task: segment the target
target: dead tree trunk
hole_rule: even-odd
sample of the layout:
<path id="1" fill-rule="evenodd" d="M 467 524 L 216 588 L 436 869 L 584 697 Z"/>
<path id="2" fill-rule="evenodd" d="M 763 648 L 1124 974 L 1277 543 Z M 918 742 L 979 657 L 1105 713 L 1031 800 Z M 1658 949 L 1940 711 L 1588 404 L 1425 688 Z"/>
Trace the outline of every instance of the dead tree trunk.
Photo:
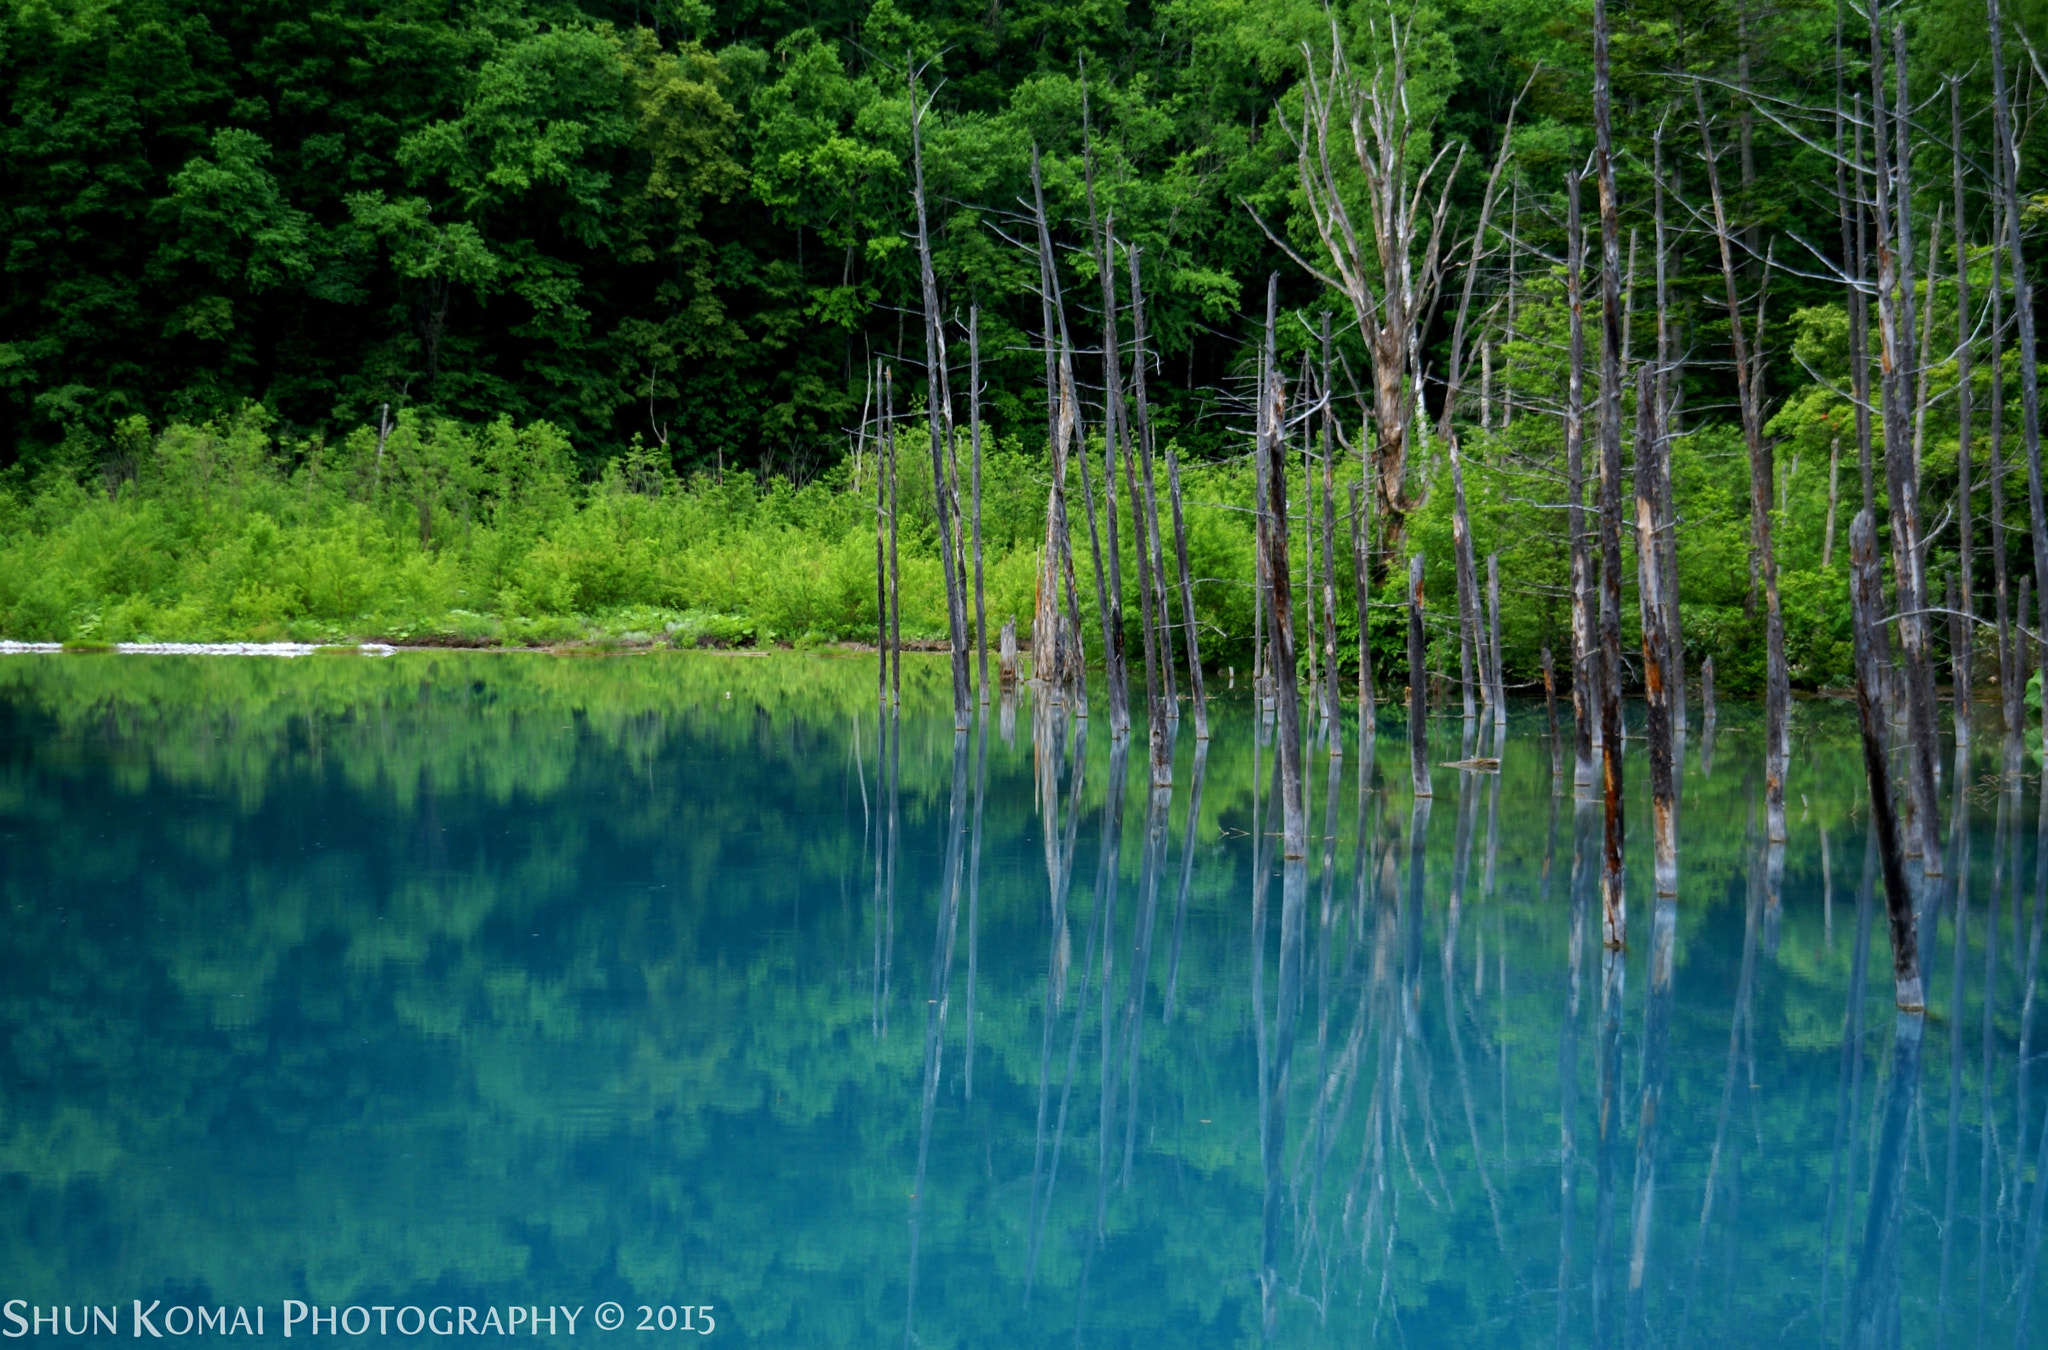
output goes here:
<path id="1" fill-rule="evenodd" d="M 1675 737 L 1682 739 L 1687 725 L 1687 683 L 1682 618 L 1676 596 L 1677 558 L 1677 515 L 1673 482 L 1669 470 L 1673 404 L 1680 373 L 1676 358 L 1669 285 L 1670 264 L 1664 201 L 1663 128 L 1660 123 L 1654 139 L 1654 216 L 1656 267 L 1657 339 L 1654 433 L 1664 471 L 1659 477 L 1658 530 L 1663 576 L 1670 582 L 1670 604 L 1662 617 L 1668 640 L 1667 676 Z"/>
<path id="2" fill-rule="evenodd" d="M 890 702 L 892 707 L 900 707 L 901 663 L 898 483 L 898 470 L 893 401 L 893 368 L 885 368 L 883 375 L 883 452 L 887 462 L 888 494 L 888 531 L 889 608 L 888 637 L 890 668 Z"/>
<path id="3" fill-rule="evenodd" d="M 889 699 L 888 669 L 889 665 L 889 647 L 888 634 L 890 614 L 886 559 L 886 536 L 888 532 L 887 475 L 885 468 L 884 439 L 879 427 L 875 443 L 875 552 L 877 603 L 878 704 L 887 706 Z M 874 388 L 874 372 L 869 373 L 869 384 L 871 396 Z"/>
<path id="4" fill-rule="evenodd" d="M 974 591 L 974 627 L 978 649 L 979 702 L 985 710 L 989 703 L 989 677 L 982 527 L 982 440 L 978 308 L 977 304 L 970 307 L 969 328 L 970 363 L 970 407 L 973 579 Z"/>
<path id="5" fill-rule="evenodd" d="M 1108 401 L 1116 409 L 1113 420 L 1123 452 L 1123 467 L 1139 571 L 1142 648 L 1145 664 L 1149 759 L 1154 789 L 1171 786 L 1171 756 L 1160 677 L 1152 553 L 1146 521 L 1144 496 L 1139 491 L 1136 463 L 1140 449 L 1129 433 L 1129 419 L 1122 397 L 1120 361 L 1117 342 L 1117 306 L 1113 262 L 1116 245 L 1112 215 L 1106 219 L 1103 238 L 1105 321 L 1105 368 L 1109 374 Z M 1111 474 L 1116 469 L 1113 456 L 1109 462 Z"/>
<path id="6" fill-rule="evenodd" d="M 1605 812 L 1605 844 L 1602 881 L 1604 940 L 1612 950 L 1625 943 L 1626 917 L 1623 883 L 1623 754 L 1621 698 L 1620 613 L 1621 345 L 1620 236 L 1611 129 L 1608 20 L 1606 0 L 1594 0 L 1594 88 L 1595 160 L 1601 222 L 1603 340 L 1601 356 L 1599 427 L 1602 463 L 1600 526 L 1602 562 L 1600 632 L 1603 783 Z"/>
<path id="7" fill-rule="evenodd" d="M 1916 910 L 1907 877 L 1888 764 L 1886 718 L 1876 697 L 1878 651 L 1871 635 L 1882 625 L 1885 610 L 1874 529 L 1869 512 L 1859 512 L 1851 526 L 1852 603 L 1857 671 L 1857 695 L 1863 750 L 1871 801 L 1872 824 L 1884 878 L 1892 944 L 1896 1002 L 1901 1011 L 1922 1011 L 1925 1005 L 1918 959 Z"/>
<path id="8" fill-rule="evenodd" d="M 1278 753 L 1283 813 L 1283 859 L 1297 862 L 1306 858 L 1306 822 L 1302 783 L 1302 750 L 1299 719 L 1299 689 L 1294 646 L 1290 568 L 1288 558 L 1285 423 L 1285 399 L 1276 359 L 1277 273 L 1269 278 L 1265 340 L 1267 385 L 1260 398 L 1264 424 L 1261 450 L 1267 465 L 1266 489 L 1269 518 L 1266 537 L 1268 605 L 1273 621 L 1270 647 L 1275 685 Z"/>
<path id="9" fill-rule="evenodd" d="M 2041 606 L 2040 632 L 2048 642 L 2048 511 L 2044 511 L 2040 435 L 2040 404 L 2033 304 L 2025 261 L 2017 180 L 2019 169 L 2013 123 L 2008 102 L 2003 59 L 2002 19 L 1999 0 L 1987 0 L 1992 72 L 1994 129 L 1998 166 L 1995 185 L 2003 207 L 2006 251 L 2009 259 L 2022 405 L 2022 428 L 2027 462 L 2029 515 L 2035 577 Z M 2048 655 L 2044 655 L 2043 667 L 2048 669 Z"/>
<path id="10" fill-rule="evenodd" d="M 1084 171 L 1091 247 L 1097 252 L 1097 264 L 1104 293 L 1104 329 L 1102 359 L 1104 379 L 1104 509 L 1107 579 L 1103 594 L 1105 639 L 1105 674 L 1109 692 L 1112 740 L 1128 737 L 1130 725 L 1128 667 L 1125 644 L 1117 488 L 1117 464 L 1122 422 L 1120 363 L 1117 357 L 1114 275 L 1105 233 L 1098 228 L 1095 197 L 1093 157 L 1086 88 L 1083 84 Z M 1089 493 L 1093 533 L 1093 494 L 1087 483 L 1085 441 L 1082 458 L 1084 490 Z"/>
<path id="11" fill-rule="evenodd" d="M 1361 746 L 1370 743 L 1376 731 L 1369 623 L 1371 596 L 1367 548 L 1370 525 L 1366 515 L 1368 495 L 1362 482 L 1354 482 L 1351 492 L 1351 536 L 1358 638 L 1359 704 Z"/>
<path id="12" fill-rule="evenodd" d="M 1599 711 L 1599 662 L 1595 654 L 1592 571 L 1584 507 L 1584 390 L 1585 350 L 1583 266 L 1584 242 L 1580 206 L 1580 177 L 1575 173 L 1566 174 L 1568 248 L 1567 293 L 1569 308 L 1569 362 L 1565 425 L 1567 472 L 1567 517 L 1570 546 L 1571 619 L 1573 646 L 1572 692 L 1575 718 L 1575 788 L 1588 793 L 1594 780 L 1593 755 Z"/>
<path id="13" fill-rule="evenodd" d="M 1051 458 L 1045 553 L 1041 563 L 1040 608 L 1049 630 L 1041 641 L 1037 618 L 1033 619 L 1034 674 L 1048 683 L 1056 697 L 1070 697 L 1080 715 L 1086 713 L 1086 667 L 1065 491 L 1069 447 L 1076 433 L 1066 322 L 1043 193 L 1038 148 L 1033 145 L 1031 168 L 1047 381 L 1049 453 Z M 1063 620 L 1058 600 L 1063 585 L 1067 610 Z M 1047 655 L 1051 666 L 1040 663 Z"/>
<path id="14" fill-rule="evenodd" d="M 1341 696 L 1336 645 L 1336 612 L 1337 600 L 1334 563 L 1335 527 L 1335 495 L 1334 462 L 1338 447 L 1334 429 L 1334 403 L 1331 360 L 1331 319 L 1327 310 L 1322 317 L 1322 376 L 1321 483 L 1322 617 L 1324 684 L 1325 702 L 1323 712 L 1332 730 L 1332 755 L 1342 754 L 1341 717 Z"/>
<path id="15" fill-rule="evenodd" d="M 1952 141 L 1952 185 L 1954 201 L 1953 245 L 1957 295 L 1957 371 L 1958 465 L 1957 469 L 1958 553 L 1958 605 L 1964 617 L 1958 626 L 1953 656 L 1956 683 L 1955 730 L 1959 746 L 1967 746 L 1973 737 L 1970 691 L 1973 685 L 1974 629 L 1974 581 L 1973 384 L 1968 239 L 1962 155 L 1963 128 L 1959 78 L 1949 79 Z"/>
<path id="16" fill-rule="evenodd" d="M 1742 426 L 1751 469 L 1752 548 L 1757 552 L 1766 605 L 1767 674 L 1766 685 L 1766 833 L 1772 843 L 1785 840 L 1785 742 L 1789 683 L 1785 666 L 1783 618 L 1779 595 L 1771 516 L 1774 466 L 1770 444 L 1764 437 L 1762 410 L 1750 345 L 1737 290 L 1737 269 L 1702 85 L 1695 81 L 1694 90 L 1729 319 Z"/>
<path id="17" fill-rule="evenodd" d="M 1403 535 L 1407 516 L 1420 502 L 1407 491 L 1411 431 L 1415 429 L 1418 387 L 1411 382 L 1420 329 L 1433 313 L 1442 270 L 1438 266 L 1450 192 L 1463 152 L 1444 166 L 1453 149 L 1448 141 L 1418 169 L 1409 152 L 1428 138 L 1434 124 L 1411 115 L 1407 84 L 1410 29 L 1396 25 L 1390 53 L 1367 79 L 1350 68 L 1334 16 L 1326 66 L 1319 68 L 1311 53 L 1298 143 L 1298 177 L 1329 270 L 1313 266 L 1289 248 L 1298 263 L 1348 300 L 1372 360 L 1377 437 L 1373 477 L 1387 554 L 1393 554 Z M 1347 166 L 1339 167 L 1347 155 L 1360 173 L 1370 205 L 1366 229 L 1358 229 L 1346 202 L 1354 199 Z M 1425 200 L 1433 179 L 1438 179 L 1434 209 Z"/>
<path id="18" fill-rule="evenodd" d="M 1488 558 L 1488 610 L 1490 635 L 1489 644 L 1491 663 L 1492 701 L 1495 709 L 1497 734 L 1505 734 L 1505 682 L 1500 615 L 1499 554 L 1491 553 Z"/>
<path id="19" fill-rule="evenodd" d="M 926 358 L 929 386 L 928 417 L 939 547 L 946 584 L 956 732 L 969 728 L 970 704 L 965 612 L 957 562 L 958 557 L 943 448 L 950 435 L 944 335 L 935 276 L 932 264 L 922 170 L 922 124 L 929 107 L 918 92 L 917 71 L 913 68 L 908 77 L 912 108 L 913 189 L 917 226 L 917 245 L 925 324 Z"/>
<path id="20" fill-rule="evenodd" d="M 1474 683 L 1475 650 L 1480 644 L 1476 570 L 1464 486 L 1458 434 L 1454 428 L 1447 440 L 1453 487 L 1453 534 L 1459 629 L 1459 652 L 1463 717 L 1468 724 L 1475 718 Z M 1486 700 L 1491 705 L 1490 689 Z"/>
<path id="21" fill-rule="evenodd" d="M 1201 662 L 1189 556 L 1177 457 L 1173 444 L 1170 439 L 1166 451 L 1169 492 L 1185 627 L 1184 633 L 1197 738 L 1203 742 L 1209 739 L 1204 678 Z"/>
<path id="22" fill-rule="evenodd" d="M 1675 607 L 1674 580 L 1665 572 L 1658 505 L 1661 500 L 1666 469 L 1662 444 L 1654 430 L 1656 415 L 1651 373 L 1647 367 L 1638 369 L 1638 395 L 1636 489 L 1637 554 L 1645 695 L 1648 708 L 1646 734 L 1649 749 L 1655 892 L 1660 897 L 1677 895 L 1676 790 L 1675 720 L 1672 715 L 1673 693 L 1668 681 L 1671 641 L 1667 616 Z"/>
<path id="23" fill-rule="evenodd" d="M 1161 682 L 1167 720 L 1178 721 L 1179 712 L 1167 575 L 1157 501 L 1154 468 L 1155 449 L 1147 396 L 1146 369 L 1150 361 L 1142 288 L 1139 247 L 1126 244 L 1131 287 L 1131 308 L 1133 324 L 1133 388 L 1138 452 L 1142 469 L 1147 543 L 1151 554 L 1153 610 L 1155 617 Z"/>
<path id="24" fill-rule="evenodd" d="M 1886 106 L 1883 73 L 1884 46 L 1875 7 L 1870 11 L 1875 169 L 1873 176 L 1878 270 L 1877 285 L 1886 484 L 1889 496 L 1892 552 L 1901 654 L 1901 689 L 1907 720 L 1910 768 L 1906 778 L 1909 821 L 1906 849 L 1932 871 L 1940 872 L 1934 781 L 1936 736 L 1924 582 L 1924 555 L 1910 433 L 1913 312 L 1911 284 L 1911 221 L 1907 168 L 1887 149 L 1885 132 L 1893 125 Z M 1905 150 L 1905 108 L 1899 109 L 1900 150 Z"/>
<path id="25" fill-rule="evenodd" d="M 2006 531 L 2006 470 L 2003 454 L 2005 419 L 2002 350 L 2004 328 L 2002 274 L 2004 251 L 2002 244 L 1992 247 L 1990 263 L 1989 384 L 1989 467 L 1991 506 L 1990 534 L 1993 563 L 2002 726 L 2008 738 L 2020 736 L 2023 723 L 2023 680 L 2016 676 L 2018 664 L 2013 643 L 2011 597 Z M 1994 203 L 1995 235 L 2002 238 L 2003 201 Z"/>
<path id="26" fill-rule="evenodd" d="M 1408 580 L 1409 735 L 1413 793 L 1419 800 L 1433 796 L 1427 756 L 1427 740 L 1425 642 L 1423 619 L 1424 591 L 1424 558 L 1418 553 L 1411 558 Z"/>

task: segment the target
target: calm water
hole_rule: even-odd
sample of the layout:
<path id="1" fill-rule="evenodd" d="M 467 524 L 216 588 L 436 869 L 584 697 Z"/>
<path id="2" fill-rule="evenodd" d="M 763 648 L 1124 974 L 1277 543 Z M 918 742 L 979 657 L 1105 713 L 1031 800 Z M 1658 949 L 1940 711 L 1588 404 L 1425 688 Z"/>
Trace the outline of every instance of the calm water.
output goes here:
<path id="1" fill-rule="evenodd" d="M 1680 902 L 1658 911 L 1633 828 L 1627 952 L 1599 949 L 1596 820 L 1554 789 L 1541 707 L 1516 708 L 1499 775 L 1437 768 L 1434 805 L 1414 810 L 1401 729 L 1381 734 L 1374 764 L 1312 756 L 1309 863 L 1291 892 L 1269 839 L 1271 758 L 1244 703 L 1219 705 L 1210 747 L 1179 739 L 1173 792 L 1154 794 L 1106 739 L 1018 708 L 956 742 L 936 665 L 917 664 L 894 732 L 875 716 L 871 666 L 848 658 L 686 656 L 598 659 L 410 654 L 386 660 L 13 657 L 0 662 L 0 880 L 7 910 L 0 978 L 0 1298 L 69 1306 L 146 1304 L 266 1307 L 273 1337 L 287 1298 L 331 1306 L 583 1306 L 578 1336 L 643 1345 L 690 1333 L 634 1330 L 664 1307 L 714 1308 L 715 1340 L 769 1346 L 1283 1345 L 1832 1345 L 1865 1314 L 1878 1344 L 2025 1345 L 2022 1307 L 2038 1303 L 2046 1074 L 2027 1075 L 2042 920 L 2039 775 L 2002 785 L 1988 734 L 1942 833 L 1953 855 L 1922 932 L 1933 1014 L 1919 1040 L 1895 1027 L 1882 899 L 1871 900 L 1853 725 L 1840 703 L 1797 709 L 1788 844 L 1777 857 L 1760 844 L 1759 717 L 1740 707 L 1686 747 Z M 1459 759 L 1458 724 L 1440 723 L 1432 760 Z M 610 1299 L 628 1320 L 607 1334 L 588 1320 Z M 1632 758 L 1631 826 L 1648 817 Z"/>

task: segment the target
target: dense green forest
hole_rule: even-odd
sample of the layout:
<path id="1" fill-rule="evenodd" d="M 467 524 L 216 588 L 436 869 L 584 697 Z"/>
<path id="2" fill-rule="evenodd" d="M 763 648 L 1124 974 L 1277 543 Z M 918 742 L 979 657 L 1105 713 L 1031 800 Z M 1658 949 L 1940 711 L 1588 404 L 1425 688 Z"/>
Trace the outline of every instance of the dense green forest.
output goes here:
<path id="1" fill-rule="evenodd" d="M 1502 0 L 1337 7 L 1290 0 L 908 7 L 570 3 L 197 5 L 181 0 L 11 1 L 0 34 L 0 194 L 6 225 L 0 320 L 0 637 L 97 640 L 234 636 L 367 636 L 541 642 L 631 636 L 733 642 L 873 639 L 873 359 L 895 378 L 904 499 L 906 632 L 942 636 L 944 607 L 922 431 L 927 390 L 910 142 L 915 73 L 935 279 L 952 342 L 950 399 L 966 439 L 966 312 L 979 307 L 991 623 L 1030 621 L 1048 478 L 1045 337 L 1029 203 L 1037 153 L 1085 406 L 1102 396 L 1099 221 L 1145 258 L 1150 423 L 1186 466 L 1191 558 L 1207 653 L 1227 662 L 1250 642 L 1251 391 L 1269 274 L 1279 276 L 1278 366 L 1307 374 L 1333 317 L 1338 417 L 1364 442 L 1378 360 L 1350 305 L 1303 266 L 1328 270 L 1301 151 L 1334 40 L 1358 70 L 1404 57 L 1403 179 L 1446 194 L 1413 342 L 1419 436 L 1391 490 L 1414 508 L 1384 543 L 1428 556 L 1432 598 L 1455 591 L 1446 431 L 1458 428 L 1477 554 L 1501 553 L 1505 664 L 1531 679 L 1540 647 L 1570 648 L 1564 500 L 1571 230 L 1564 185 L 1593 149 L 1591 9 Z M 1809 688 L 1847 679 L 1846 531 L 1859 480 L 1851 311 L 1830 268 L 1845 261 L 1831 146 L 1873 87 L 1862 14 L 1819 3 L 1680 0 L 1611 10 L 1623 371 L 1657 364 L 1670 443 L 1685 654 L 1718 658 L 1724 688 L 1756 687 L 1764 664 L 1746 453 L 1707 172 L 1718 165 L 1770 470 L 1791 680 Z M 1962 360 L 1976 414 L 1969 551 L 1978 612 L 2032 571 L 2011 274 L 1999 278 L 1985 9 L 1939 0 L 1883 12 L 1909 59 L 1878 74 L 1915 109 L 1903 169 L 1922 332 L 1913 451 L 1934 576 L 1957 573 Z M 2022 195 L 2035 179 L 2042 72 L 2024 38 L 2048 18 L 2026 3 L 2005 13 Z M 1598 204 L 1584 183 L 1587 341 L 1599 359 Z M 1365 209 L 1362 176 L 1340 163 L 1332 189 Z M 1863 498 L 1888 515 L 1882 454 Z"/>

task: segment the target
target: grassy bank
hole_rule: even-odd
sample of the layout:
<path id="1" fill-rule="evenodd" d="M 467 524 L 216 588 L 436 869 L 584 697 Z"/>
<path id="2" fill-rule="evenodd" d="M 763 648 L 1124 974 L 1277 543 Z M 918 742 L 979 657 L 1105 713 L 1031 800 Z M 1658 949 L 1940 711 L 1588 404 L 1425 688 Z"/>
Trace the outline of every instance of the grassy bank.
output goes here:
<path id="1" fill-rule="evenodd" d="M 79 642 L 273 640 L 519 645 L 809 646 L 873 642 L 876 628 L 874 463 L 849 459 L 804 484 L 732 473 L 677 479 L 660 453 L 633 448 L 584 481 L 566 437 L 547 423 L 471 426 L 404 415 L 381 445 L 373 428 L 328 443 L 279 440 L 261 408 L 227 421 L 152 430 L 135 421 L 68 470 L 49 470 L 0 494 L 0 638 Z M 1747 473 L 1738 450 L 1702 432 L 1679 463 L 1680 573 L 1690 661 L 1715 654 L 1723 687 L 1736 692 L 1756 682 L 1762 624 L 1744 611 Z M 1511 677 L 1533 679 L 1542 647 L 1569 652 L 1564 513 L 1537 501 L 1515 443 L 1472 436 L 1466 478 L 1479 554 L 1501 552 L 1504 643 Z M 1244 665 L 1253 626 L 1249 468 L 1237 462 L 1184 466 L 1191 563 L 1206 658 Z M 983 473 L 985 583 L 991 631 L 1010 617 L 1028 634 L 1048 481 L 1044 455 L 1007 441 L 988 448 Z M 1848 662 L 1843 557 L 1820 567 L 1822 501 L 1807 501 L 1817 476 L 1792 483 L 1780 543 L 1794 680 L 1808 686 L 1839 682 Z M 905 430 L 900 453 L 900 563 L 905 639 L 936 644 L 946 636 L 928 451 L 921 431 Z M 1433 482 L 1402 546 L 1427 557 L 1434 667 L 1456 671 L 1449 491 Z M 1356 664 L 1347 463 L 1337 477 L 1336 581 L 1340 665 Z M 1070 486 L 1085 635 L 1092 658 L 1101 651 L 1087 523 L 1076 474 Z M 1398 579 L 1377 598 L 1372 638 L 1385 670 L 1406 667 Z M 1120 502 L 1129 649 L 1138 651 L 1138 572 L 1126 502 Z M 1624 628 L 1633 628 L 1633 588 L 1625 591 Z M 1298 560 L 1305 544 L 1298 514 L 1291 539 Z"/>

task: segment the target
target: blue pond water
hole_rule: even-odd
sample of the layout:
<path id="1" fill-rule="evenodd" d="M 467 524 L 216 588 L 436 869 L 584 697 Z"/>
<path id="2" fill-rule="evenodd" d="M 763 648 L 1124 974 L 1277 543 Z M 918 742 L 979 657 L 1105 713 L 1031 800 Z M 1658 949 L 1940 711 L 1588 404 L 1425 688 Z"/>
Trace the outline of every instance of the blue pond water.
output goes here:
<path id="1" fill-rule="evenodd" d="M 2048 1073 L 2037 1072 L 2043 887 L 2039 761 L 2005 778 L 1994 730 L 1945 773 L 1942 878 L 1929 883 L 1922 943 L 1932 1014 L 1923 1028 L 1894 1016 L 1882 895 L 1871 896 L 1859 754 L 1842 704 L 1798 706 L 1787 843 L 1762 841 L 1759 717 L 1738 706 L 1685 746 L 1680 899 L 1660 910 L 1649 897 L 1640 743 L 1630 742 L 1629 944 L 1601 950 L 1595 814 L 1556 784 L 1542 706 L 1516 706 L 1497 773 L 1437 768 L 1426 812 L 1407 786 L 1405 729 L 1308 758 L 1310 850 L 1290 904 L 1269 784 L 1274 752 L 1241 696 L 1220 693 L 1206 749 L 1183 726 L 1167 793 L 1107 740 L 1024 700 L 956 739 L 937 666 L 913 663 L 899 720 L 877 716 L 871 665 L 848 657 L 679 655 L 606 659 L 406 654 L 386 660 L 10 657 L 0 664 L 0 1299 L 16 1311 L 111 1309 L 132 1343 L 131 1308 L 262 1310 L 272 1339 L 296 1301 L 364 1341 L 449 1341 L 375 1321 L 410 1309 L 492 1335 L 519 1310 L 580 1309 L 574 1344 L 712 1341 L 766 1346 L 1343 1345 L 2023 1345 L 2037 1326 Z M 1434 728 L 1432 761 L 1463 756 L 1457 721 Z"/>

